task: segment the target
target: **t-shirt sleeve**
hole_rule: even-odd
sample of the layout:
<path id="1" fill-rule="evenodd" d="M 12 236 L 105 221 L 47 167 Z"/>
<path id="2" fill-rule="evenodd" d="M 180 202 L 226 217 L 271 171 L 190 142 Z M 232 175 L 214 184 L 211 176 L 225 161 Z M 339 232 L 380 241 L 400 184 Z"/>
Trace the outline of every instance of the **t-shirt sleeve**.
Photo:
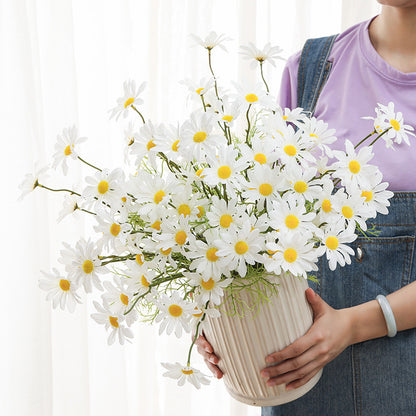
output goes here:
<path id="1" fill-rule="evenodd" d="M 301 51 L 291 56 L 286 63 L 285 67 L 283 71 L 279 93 L 279 104 L 283 109 L 286 108 L 293 109 L 297 107 L 297 76 L 298 68 L 301 52 Z"/>

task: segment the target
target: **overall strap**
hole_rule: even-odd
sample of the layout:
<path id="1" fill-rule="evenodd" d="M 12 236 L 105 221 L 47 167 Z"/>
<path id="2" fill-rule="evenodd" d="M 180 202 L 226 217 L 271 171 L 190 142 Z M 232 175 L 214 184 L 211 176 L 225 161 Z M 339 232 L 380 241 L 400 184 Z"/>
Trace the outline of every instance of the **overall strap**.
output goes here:
<path id="1" fill-rule="evenodd" d="M 313 116 L 318 98 L 323 86 L 327 79 L 333 63 L 327 60 L 337 35 L 332 36 L 312 39 L 307 40 L 303 48 L 301 55 L 298 71 L 297 102 L 297 106 L 303 108 L 305 113 L 310 117 Z"/>

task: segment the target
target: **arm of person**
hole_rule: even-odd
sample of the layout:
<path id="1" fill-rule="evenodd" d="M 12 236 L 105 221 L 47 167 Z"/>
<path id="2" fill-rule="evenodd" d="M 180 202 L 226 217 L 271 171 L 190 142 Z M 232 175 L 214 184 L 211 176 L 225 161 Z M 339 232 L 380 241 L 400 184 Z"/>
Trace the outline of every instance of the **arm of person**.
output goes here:
<path id="1" fill-rule="evenodd" d="M 267 379 L 267 385 L 273 385 L 286 384 L 286 389 L 289 390 L 300 387 L 310 380 L 319 370 L 343 351 L 349 345 L 387 335 L 387 327 L 382 310 L 377 300 L 373 300 L 353 307 L 337 310 L 332 308 L 325 302 L 311 289 L 306 289 L 306 296 L 314 312 L 314 323 L 306 334 L 281 351 L 273 353 L 266 357 L 266 363 L 277 363 L 262 370 L 261 375 Z M 413 303 L 416 298 L 416 282 L 414 282 L 387 296 L 395 318 L 398 331 L 404 330 L 416 327 L 416 310 Z"/>

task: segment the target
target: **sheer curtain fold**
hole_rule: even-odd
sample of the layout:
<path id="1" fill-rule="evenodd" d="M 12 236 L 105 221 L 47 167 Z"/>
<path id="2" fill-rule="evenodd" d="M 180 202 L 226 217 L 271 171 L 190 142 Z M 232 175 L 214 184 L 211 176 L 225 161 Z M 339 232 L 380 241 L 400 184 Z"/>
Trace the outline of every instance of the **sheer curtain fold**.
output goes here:
<path id="1" fill-rule="evenodd" d="M 189 338 L 177 341 L 171 337 L 157 335 L 158 327 L 134 326 L 135 338 L 131 345 L 107 347 L 105 330 L 90 319 L 93 297 L 86 297 L 74 314 L 53 310 L 38 287 L 41 270 L 49 271 L 58 265 L 57 260 L 64 240 L 73 245 L 81 235 L 87 236 L 93 234 L 89 218 L 56 220 L 62 205 L 63 194 L 42 192 L 37 189 L 20 203 L 18 186 L 25 174 L 32 171 L 37 160 L 42 166 L 51 161 L 57 134 L 65 127 L 76 124 L 81 134 L 90 138 L 83 148 L 85 158 L 103 167 L 113 168 L 122 163 L 125 122 L 108 121 L 108 111 L 122 92 L 123 80 L 130 78 L 147 82 L 143 112 L 156 123 L 183 121 L 191 109 L 186 102 L 187 90 L 177 82 L 183 78 L 199 79 L 209 75 L 206 51 L 199 47 L 191 47 L 190 32 L 204 37 L 211 29 L 234 39 L 227 44 L 228 54 L 217 48 L 213 53 L 213 65 L 220 84 L 228 88 L 231 80 L 253 83 L 260 78 L 238 54 L 238 45 L 251 41 L 261 47 L 267 42 L 282 45 L 286 58 L 301 47 L 306 38 L 339 32 L 347 26 L 376 14 L 378 9 L 375 1 L 358 4 L 358 0 L 298 0 L 294 2 L 279 0 L 122 0 L 118 1 L 46 0 L 0 0 L 0 86 L 3 98 L 0 102 L 2 150 L 0 167 L 5 188 L 2 197 L 2 227 L 1 254 L 6 266 L 2 275 L 3 336 L 0 346 L 0 414 L 10 416 L 104 416 L 116 414 L 148 416 L 227 415 L 250 416 L 259 415 L 261 410 L 237 403 L 228 396 L 221 382 L 212 381 L 212 385 L 197 392 L 191 385 L 178 389 L 173 381 L 162 377 L 161 361 L 183 361 L 186 356 Z M 64 179 L 65 186 L 81 188 L 83 177 L 95 173 L 88 167 L 71 164 L 71 178 Z M 270 66 L 265 68 L 273 93 L 277 93 L 283 63 L 278 63 L 276 69 Z M 60 171 L 45 181 L 58 187 Z M 195 352 L 195 364 L 206 372 L 203 361 Z M 138 128 L 141 121 L 133 118 Z"/>

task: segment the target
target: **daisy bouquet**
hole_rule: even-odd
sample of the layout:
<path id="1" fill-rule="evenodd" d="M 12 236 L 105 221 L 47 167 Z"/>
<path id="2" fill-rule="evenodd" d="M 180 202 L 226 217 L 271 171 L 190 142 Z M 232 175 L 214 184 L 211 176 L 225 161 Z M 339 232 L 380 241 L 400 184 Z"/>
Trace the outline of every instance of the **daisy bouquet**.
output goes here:
<path id="1" fill-rule="evenodd" d="M 262 51 L 253 45 L 242 48 L 242 53 L 260 67 L 261 83 L 250 89 L 234 84 L 232 91 L 221 90 L 212 68 L 212 50 L 227 39 L 212 32 L 206 39 L 195 38 L 208 52 L 210 76 L 196 84 L 184 81 L 199 105 L 185 121 L 177 126 L 154 124 L 143 115 L 141 95 L 145 84 L 137 87 L 134 81 L 124 82 L 124 94 L 111 111 L 111 118 L 138 116 L 139 126 L 131 121 L 127 132 L 126 166 L 112 170 L 96 167 L 83 159 L 80 147 L 85 138 L 79 136 L 76 127 L 67 128 L 59 135 L 52 167 L 68 172 L 68 163 L 85 163 L 91 167 L 82 190 L 52 189 L 42 180 L 46 167 L 27 177 L 21 185 L 24 194 L 38 188 L 68 192 L 60 218 L 79 210 L 93 218 L 96 238 L 80 239 L 74 247 L 64 242 L 58 261 L 62 266 L 62 272 L 54 268 L 39 281 L 54 306 L 73 311 L 83 294 L 102 292 L 102 302 L 93 301 L 96 311 L 91 317 L 108 331 L 110 345 L 117 339 L 122 344 L 134 337 L 130 326 L 143 319 L 159 324 L 159 333 L 175 334 L 192 333 L 192 341 L 185 362 L 165 365 L 166 375 L 177 379 L 180 386 L 187 380 L 198 388 L 209 381 L 200 371 L 191 366 L 191 351 L 208 317 L 213 318 L 220 316 L 220 307 L 226 296 L 235 296 L 236 313 L 241 313 L 242 305 L 238 303 L 238 290 L 242 287 L 251 288 L 262 302 L 269 294 L 259 290 L 260 285 L 271 291 L 279 289 L 267 276 L 271 274 L 289 273 L 307 279 L 317 268 L 318 258 L 325 255 L 331 269 L 349 264 L 354 251 L 347 245 L 357 238 L 356 229 L 366 232 L 366 220 L 379 213 L 387 214 L 388 199 L 392 196 L 377 167 L 370 164 L 373 155 L 372 144 L 382 136 L 391 148 L 395 141 L 407 141 L 412 128 L 404 124 L 402 114 L 394 112 L 394 104 L 377 106 L 373 131 L 356 146 L 347 140 L 344 151 L 332 151 L 330 146 L 336 139 L 334 130 L 321 120 L 306 117 L 300 108 L 292 110 L 280 108 L 270 93 L 263 72 L 263 64 L 279 58 L 280 48 L 267 45 Z M 373 136 L 374 140 L 366 147 L 363 142 Z"/>

